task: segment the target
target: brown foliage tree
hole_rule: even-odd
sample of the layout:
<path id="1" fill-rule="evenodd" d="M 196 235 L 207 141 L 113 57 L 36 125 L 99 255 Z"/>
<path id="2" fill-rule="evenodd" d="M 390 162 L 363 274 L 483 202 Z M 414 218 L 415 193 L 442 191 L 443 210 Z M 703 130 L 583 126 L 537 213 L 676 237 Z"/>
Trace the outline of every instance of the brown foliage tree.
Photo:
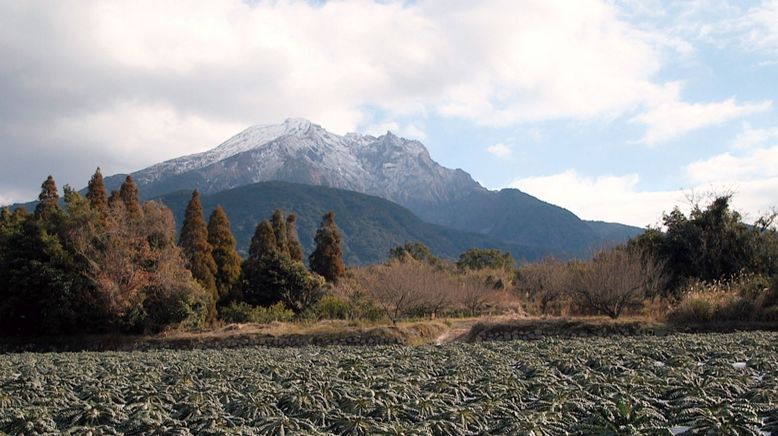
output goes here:
<path id="1" fill-rule="evenodd" d="M 267 220 L 263 220 L 256 226 L 254 234 L 252 237 L 249 249 L 249 259 L 254 260 L 259 260 L 265 255 L 272 253 L 277 253 L 277 246 L 275 238 L 275 234 L 271 223 Z"/>
<path id="2" fill-rule="evenodd" d="M 142 216 L 143 211 L 139 197 L 139 191 L 132 177 L 128 175 L 120 188 L 119 195 L 129 218 L 133 220 L 139 220 Z"/>
<path id="3" fill-rule="evenodd" d="M 59 199 L 58 190 L 54 179 L 50 174 L 41 186 L 41 192 L 38 197 L 39 202 L 35 210 L 35 216 L 44 217 L 53 211 L 57 210 L 59 207 L 58 203 Z"/>
<path id="4" fill-rule="evenodd" d="M 103 177 L 99 167 L 98 167 L 88 183 L 86 196 L 92 209 L 96 210 L 101 216 L 106 216 L 108 209 L 108 195 L 104 183 Z"/>
<path id="5" fill-rule="evenodd" d="M 341 235 L 340 231 L 335 223 L 335 213 L 331 211 L 324 215 L 320 226 L 314 238 L 316 245 L 314 252 L 310 255 L 309 260 L 311 270 L 322 276 L 329 282 L 337 282 L 338 279 L 345 276 L 346 270 L 345 265 L 342 259 L 341 239 Z"/>
<path id="6" fill-rule="evenodd" d="M 304 257 L 304 253 L 302 245 L 299 240 L 296 224 L 296 214 L 289 214 L 286 221 L 287 240 L 289 255 L 292 259 L 298 262 L 303 262 Z"/>
<path id="7" fill-rule="evenodd" d="M 215 305 L 217 298 L 216 278 L 217 266 L 212 253 L 212 248 L 208 240 L 208 231 L 203 215 L 203 211 L 199 196 L 199 192 L 195 189 L 187 206 L 179 240 L 188 267 L 195 279 L 211 296 L 213 306 L 211 316 L 215 317 Z"/>
<path id="8" fill-rule="evenodd" d="M 108 320 L 128 320 L 134 312 L 166 309 L 160 303 L 148 308 L 150 302 L 193 299 L 204 299 L 203 290 L 193 279 L 190 272 L 186 268 L 181 251 L 175 243 L 175 227 L 172 212 L 162 204 L 155 202 L 146 202 L 141 221 L 129 219 L 123 207 L 110 208 L 104 220 L 86 217 L 81 220 L 69 237 L 69 243 L 86 263 L 86 268 L 82 273 L 94 283 L 99 306 Z M 79 203 L 68 204 L 69 213 L 77 208 Z M 175 307 L 170 307 L 170 311 L 176 311 Z M 92 214 L 97 213 L 86 207 Z"/>

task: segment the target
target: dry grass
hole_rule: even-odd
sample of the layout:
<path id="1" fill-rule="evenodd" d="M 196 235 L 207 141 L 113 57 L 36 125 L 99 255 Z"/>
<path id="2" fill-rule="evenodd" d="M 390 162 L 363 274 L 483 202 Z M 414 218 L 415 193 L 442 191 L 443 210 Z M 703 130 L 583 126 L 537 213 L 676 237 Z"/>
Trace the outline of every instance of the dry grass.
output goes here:
<path id="1" fill-rule="evenodd" d="M 775 288 L 763 277 L 757 275 L 743 274 L 726 281 L 706 282 L 693 282 L 688 285 L 680 302 L 667 313 L 667 321 L 677 325 L 698 325 L 716 323 L 738 323 L 742 324 L 755 323 L 778 323 L 778 296 Z"/>

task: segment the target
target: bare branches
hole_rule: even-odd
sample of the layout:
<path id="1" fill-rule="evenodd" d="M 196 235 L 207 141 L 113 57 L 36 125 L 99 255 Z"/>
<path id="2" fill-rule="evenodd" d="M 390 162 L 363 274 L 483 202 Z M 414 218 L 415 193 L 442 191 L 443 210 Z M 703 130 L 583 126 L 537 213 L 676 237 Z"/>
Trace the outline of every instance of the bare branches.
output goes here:
<path id="1" fill-rule="evenodd" d="M 656 260 L 644 253 L 620 247 L 606 252 L 602 252 L 588 262 L 575 264 L 575 268 L 571 271 L 570 292 L 582 306 L 587 307 L 615 319 L 619 317 L 626 308 L 640 304 L 646 296 L 650 296 L 656 293 L 664 286 L 665 280 L 664 268 Z"/>

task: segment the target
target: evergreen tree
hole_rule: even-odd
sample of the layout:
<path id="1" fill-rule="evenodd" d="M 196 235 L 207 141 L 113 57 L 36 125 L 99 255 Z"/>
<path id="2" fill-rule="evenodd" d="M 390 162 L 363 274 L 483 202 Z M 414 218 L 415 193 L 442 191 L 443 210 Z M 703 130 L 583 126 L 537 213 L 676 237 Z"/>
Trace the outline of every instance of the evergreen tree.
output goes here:
<path id="1" fill-rule="evenodd" d="M 58 203 L 59 199 L 58 190 L 54 179 L 50 174 L 47 179 L 41 184 L 41 192 L 39 195 L 39 201 L 35 211 L 36 216 L 43 217 L 47 216 L 51 212 L 57 210 L 59 207 Z"/>
<path id="2" fill-rule="evenodd" d="M 277 246 L 275 238 L 275 234 L 271 223 L 267 220 L 263 220 L 256 226 L 254 235 L 251 240 L 249 251 L 249 259 L 258 260 L 270 253 L 277 253 Z"/>
<path id="3" fill-rule="evenodd" d="M 112 190 L 108 198 L 108 204 L 110 209 L 116 209 L 120 207 L 124 207 L 122 203 L 121 197 L 119 191 L 115 190 Z"/>
<path id="4" fill-rule="evenodd" d="M 304 253 L 303 248 L 299 240 L 296 225 L 296 214 L 289 214 L 286 221 L 287 241 L 289 254 L 290 258 L 301 263 L 304 258 Z"/>
<path id="5" fill-rule="evenodd" d="M 270 251 L 259 259 L 248 259 L 244 264 L 244 276 L 243 297 L 246 302 L 252 305 L 269 306 L 280 301 L 284 303 L 286 307 L 298 313 L 302 312 L 313 304 L 321 297 L 325 281 L 320 275 L 310 273 L 304 265 L 274 251 Z"/>
<path id="6" fill-rule="evenodd" d="M 180 245 L 190 271 L 195 279 L 211 296 L 209 316 L 212 320 L 215 315 L 215 305 L 217 297 L 216 278 L 217 266 L 212 253 L 212 248 L 208 241 L 208 230 L 203 215 L 203 211 L 199 196 L 199 192 L 195 189 L 187 206 L 179 240 Z"/>
<path id="7" fill-rule="evenodd" d="M 515 261 L 509 252 L 503 252 L 497 249 L 473 248 L 461 253 L 457 261 L 457 265 L 460 270 L 479 270 L 487 268 L 500 269 L 507 271 L 511 271 L 515 265 Z"/>
<path id="8" fill-rule="evenodd" d="M 128 175 L 122 185 L 121 184 L 119 195 L 124 205 L 127 214 L 130 219 L 135 220 L 142 218 L 142 207 L 139 198 L 139 191 L 132 177 Z"/>
<path id="9" fill-rule="evenodd" d="M 236 249 L 236 241 L 231 231 L 228 218 L 223 208 L 219 205 L 212 213 L 209 219 L 208 226 L 208 241 L 212 248 L 213 257 L 216 263 L 217 268 L 215 277 L 218 294 L 221 299 L 230 294 L 232 290 L 239 280 L 241 272 L 241 259 Z"/>
<path id="10" fill-rule="evenodd" d="M 108 197 L 103 178 L 99 167 L 98 167 L 89 182 L 87 189 L 86 197 L 89 201 L 90 206 L 104 216 L 107 212 L 108 208 Z"/>
<path id="11" fill-rule="evenodd" d="M 280 209 L 276 209 L 272 216 L 272 223 L 276 244 L 277 249 L 280 254 L 288 256 L 289 252 L 287 234 L 286 222 L 283 211 Z"/>
<path id="12" fill-rule="evenodd" d="M 337 282 L 337 280 L 345 275 L 346 269 L 342 259 L 341 238 L 341 234 L 335 223 L 335 213 L 331 211 L 324 215 L 320 226 L 316 233 L 315 238 L 316 248 L 309 258 L 310 266 L 311 270 L 322 276 L 329 282 Z"/>

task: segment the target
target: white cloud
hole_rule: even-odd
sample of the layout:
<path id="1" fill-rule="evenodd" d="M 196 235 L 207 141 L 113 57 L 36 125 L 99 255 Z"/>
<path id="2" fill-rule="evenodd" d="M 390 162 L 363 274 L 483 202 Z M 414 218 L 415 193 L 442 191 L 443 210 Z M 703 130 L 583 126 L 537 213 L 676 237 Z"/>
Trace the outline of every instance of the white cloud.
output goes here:
<path id="1" fill-rule="evenodd" d="M 778 22 L 778 0 L 766 0 L 757 6 L 749 10 L 742 18 L 737 21 L 737 28 L 742 31 L 741 38 L 743 45 L 751 49 L 757 49 L 766 50 L 773 53 L 778 53 L 778 28 L 776 25 Z"/>
<path id="2" fill-rule="evenodd" d="M 652 145 L 679 137 L 688 132 L 752 114 L 766 111 L 772 108 L 772 101 L 738 104 L 734 97 L 720 102 L 704 103 L 689 103 L 679 100 L 676 95 L 664 101 L 658 103 L 639 115 L 633 117 L 631 121 L 646 125 L 647 129 L 640 142 Z"/>
<path id="3" fill-rule="evenodd" d="M 218 122 L 207 120 L 197 115 L 177 113 L 173 108 L 159 104 L 149 105 L 122 103 L 115 107 L 81 117 L 57 119 L 42 136 L 46 142 L 55 143 L 58 137 L 79 137 L 81 142 L 77 146 L 83 151 L 108 146 L 122 150 L 122 155 L 119 161 L 101 163 L 104 172 L 109 173 L 122 170 L 128 165 L 142 165 L 147 162 L 156 160 L 163 156 L 176 156 L 208 150 L 246 127 L 238 123 Z"/>
<path id="4" fill-rule="evenodd" d="M 688 194 L 723 193 L 734 192 L 733 207 L 742 212 L 748 220 L 753 220 L 778 206 L 778 199 L 775 194 L 778 190 L 778 146 L 774 147 L 753 150 L 742 156 L 734 156 L 729 152 L 689 164 L 685 169 L 687 183 L 676 190 L 662 191 L 647 191 L 638 189 L 639 176 L 635 174 L 612 176 L 585 177 L 572 170 L 548 176 L 528 177 L 515 180 L 509 185 L 542 199 L 566 208 L 585 219 L 612 221 L 639 226 L 658 224 L 663 212 L 668 212 L 676 206 L 687 212 L 689 208 Z"/>
<path id="5" fill-rule="evenodd" d="M 778 127 L 768 128 L 752 128 L 749 123 L 744 123 L 743 129 L 738 135 L 732 143 L 732 147 L 738 149 L 748 149 L 753 147 L 762 145 L 769 141 L 778 140 Z"/>
<path id="6" fill-rule="evenodd" d="M 503 143 L 497 143 L 486 148 L 487 152 L 497 157 L 501 158 L 505 158 L 509 157 L 512 153 L 511 148 L 507 145 Z"/>
<path id="7" fill-rule="evenodd" d="M 663 212 L 669 212 L 675 206 L 683 206 L 685 202 L 683 190 L 673 191 L 647 192 L 636 190 L 640 178 L 636 173 L 619 176 L 602 176 L 594 178 L 582 176 L 572 169 L 555 175 L 523 178 L 512 182 L 511 186 L 550 202 L 567 208 L 583 219 L 613 221 L 642 227 L 658 223 Z"/>
<path id="8" fill-rule="evenodd" d="M 686 169 L 688 177 L 695 182 L 735 183 L 778 177 L 778 146 L 773 147 L 752 150 L 741 156 L 736 156 L 728 152 L 714 156 L 710 158 L 691 163 Z"/>
<path id="9" fill-rule="evenodd" d="M 208 92 L 203 87 L 219 87 L 239 108 L 256 110 L 241 116 L 251 122 L 280 120 L 289 115 L 305 115 L 335 130 L 353 129 L 361 120 L 365 104 L 400 113 L 425 113 L 428 109 L 489 124 L 560 117 L 586 118 L 614 116 L 643 102 L 645 92 L 655 86 L 651 76 L 661 68 L 661 46 L 651 34 L 635 29 L 618 18 L 615 8 L 601 0 L 584 0 L 573 3 L 561 0 L 500 0 L 488 3 L 424 1 L 411 3 L 343 1 L 318 5 L 296 1 L 261 1 L 254 6 L 238 0 L 157 1 L 143 0 L 135 2 L 108 1 L 64 2 L 55 6 L 3 4 L 8 29 L 0 34 L 12 45 L 26 46 L 23 61 L 45 64 L 53 72 L 37 71 L 31 80 L 56 81 L 65 88 L 84 78 L 78 72 L 109 74 L 116 68 L 187 85 L 197 80 L 202 87 L 190 89 L 192 93 Z M 45 58 L 55 51 L 80 54 L 81 65 L 61 65 L 73 59 Z M 48 44 L 30 46 L 26 32 L 44 33 Z M 197 98 L 175 103 L 188 109 L 203 110 Z"/>
<path id="10" fill-rule="evenodd" d="M 360 129 L 359 130 L 363 133 L 375 136 L 383 135 L 389 132 L 408 139 L 421 140 L 426 139 L 427 135 L 423 128 L 411 123 L 401 125 L 394 121 L 387 121 L 374 124 L 372 124 Z"/>
<path id="11" fill-rule="evenodd" d="M 34 162 L 46 143 L 71 161 L 51 159 L 50 169 L 70 181 L 85 166 L 93 167 L 99 162 L 86 162 L 89 152 L 116 163 L 117 170 L 126 171 L 213 145 L 249 124 L 279 122 L 287 117 L 306 117 L 340 134 L 369 124 L 379 112 L 385 120 L 422 120 L 411 123 L 394 123 L 393 132 L 424 140 L 423 120 L 430 115 L 460 118 L 478 125 L 503 125 L 554 119 L 609 120 L 644 110 L 636 120 L 648 126 L 647 141 L 657 142 L 688 130 L 687 126 L 661 116 L 666 108 L 698 127 L 766 108 L 769 103 L 737 104 L 734 100 L 700 105 L 685 103 L 656 77 L 670 57 L 694 51 L 683 39 L 636 26 L 610 0 L 498 0 L 487 2 L 424 0 L 416 2 L 331 1 L 323 3 L 287 0 L 248 2 L 237 0 L 137 0 L 66 0 L 50 3 L 0 1 L 0 58 L 14 60 L 0 65 L 0 129 L 5 147 L 14 148 L 17 162 Z M 0 190 L 31 184 L 23 177 L 8 176 L 0 180 Z M 0 162 L 0 174 L 10 174 L 14 168 Z M 34 151 L 24 155 L 27 144 L 41 144 Z M 30 167 L 26 172 L 36 174 L 43 169 Z"/>

